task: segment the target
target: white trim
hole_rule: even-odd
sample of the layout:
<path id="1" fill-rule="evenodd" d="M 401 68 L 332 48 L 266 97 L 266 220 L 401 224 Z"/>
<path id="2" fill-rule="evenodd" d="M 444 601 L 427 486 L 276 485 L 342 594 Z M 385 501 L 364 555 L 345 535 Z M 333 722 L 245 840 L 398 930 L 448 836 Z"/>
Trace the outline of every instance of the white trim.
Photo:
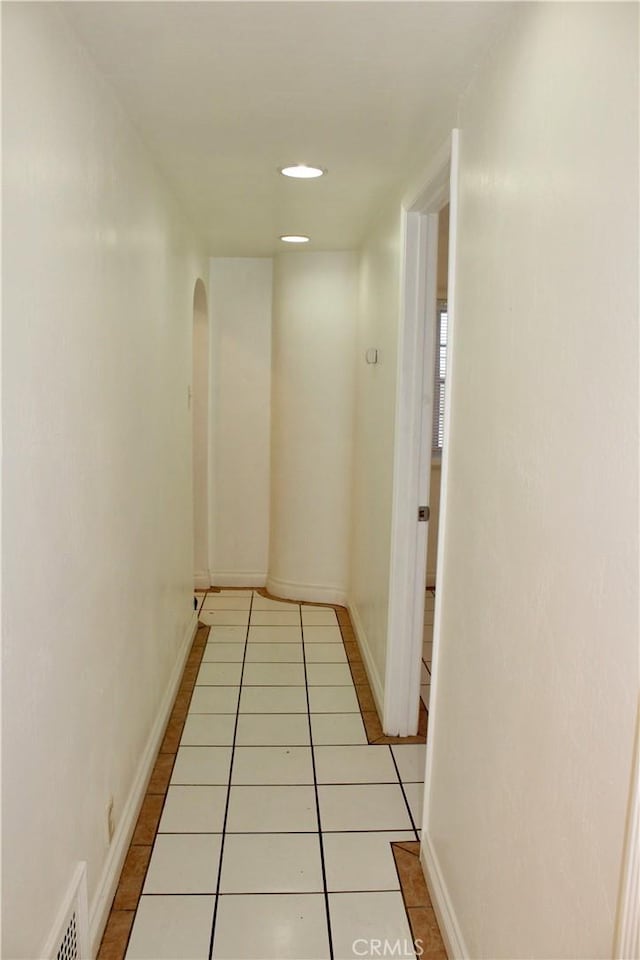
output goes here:
<path id="1" fill-rule="evenodd" d="M 201 571 L 194 574 L 194 589 L 197 590 L 208 589 L 211 584 L 211 576 L 209 571 Z"/>
<path id="2" fill-rule="evenodd" d="M 449 960 L 465 960 L 470 957 L 443 875 L 438 858 L 428 833 L 423 828 L 420 855 L 420 859 L 427 883 L 431 900 L 433 906 Z"/>
<path id="3" fill-rule="evenodd" d="M 82 861 L 77 864 L 71 881 L 46 943 L 37 955 L 44 960 L 56 960 L 56 956 L 74 910 L 76 914 L 77 928 L 77 943 L 79 960 L 90 960 L 91 954 L 89 948 L 88 914 L 87 893 L 87 866 L 86 861 Z"/>
<path id="4" fill-rule="evenodd" d="M 449 449 L 452 426 L 451 391 L 447 389 L 445 393 L 444 424 L 444 440 L 441 461 L 441 477 L 438 538 L 436 567 L 439 572 L 438 588 L 436 592 L 434 610 L 433 643 L 429 713 L 429 735 L 427 739 L 424 799 L 424 815 L 425 833 L 431 806 L 430 802 L 433 764 L 433 747 L 437 725 L 438 690 L 443 598 L 446 590 L 445 563 L 448 521 L 448 491 Z M 449 219 L 448 307 L 448 330 L 447 377 L 449 384 L 453 383 L 453 373 L 455 361 L 455 320 L 456 308 L 457 232 L 459 181 L 460 134 L 457 129 L 452 131 L 451 144 Z"/>
<path id="5" fill-rule="evenodd" d="M 176 696 L 184 668 L 198 624 L 197 616 L 194 612 L 186 629 L 172 673 L 143 753 L 131 788 L 118 823 L 112 843 L 90 907 L 90 921 L 89 926 L 92 958 L 97 955 L 127 852 L 147 786 Z"/>
<path id="6" fill-rule="evenodd" d="M 617 918 L 615 944 L 613 956 L 616 960 L 639 960 L 640 956 L 640 760 L 639 756 L 640 744 L 640 709 L 639 707 L 633 758 L 633 767 L 624 860 Z"/>
<path id="7" fill-rule="evenodd" d="M 455 130 L 435 156 L 424 184 L 404 206 L 402 218 L 403 238 L 400 325 L 398 357 L 388 618 L 383 729 L 387 735 L 407 736 L 417 733 L 419 712 L 421 659 L 424 619 L 424 593 L 426 582 L 428 524 L 418 522 L 418 505 L 428 502 L 431 468 L 431 452 L 437 279 L 438 212 L 446 202 L 449 194 L 452 146 L 456 135 Z"/>
<path id="8" fill-rule="evenodd" d="M 377 708 L 379 716 L 383 717 L 384 707 L 384 689 L 381 677 L 373 659 L 365 630 L 357 607 L 350 603 L 348 606 L 349 612 L 371 689 Z"/>
<path id="9" fill-rule="evenodd" d="M 224 587 L 265 587 L 267 580 L 267 574 L 263 571 L 220 571 L 212 570 L 210 573 L 210 581 L 209 586 Z"/>
<path id="10" fill-rule="evenodd" d="M 266 588 L 269 593 L 287 600 L 307 601 L 340 605 L 346 605 L 346 594 L 345 590 L 335 585 L 326 585 L 308 584 L 276 578 L 268 576 L 266 580 Z"/>

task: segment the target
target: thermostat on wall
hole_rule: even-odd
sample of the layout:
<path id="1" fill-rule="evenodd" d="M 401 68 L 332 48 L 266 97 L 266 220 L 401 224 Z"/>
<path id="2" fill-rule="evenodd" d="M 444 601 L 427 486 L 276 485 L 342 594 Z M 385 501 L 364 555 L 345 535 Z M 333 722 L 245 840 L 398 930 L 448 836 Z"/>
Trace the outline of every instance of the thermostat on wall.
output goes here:
<path id="1" fill-rule="evenodd" d="M 376 348 L 371 348 L 366 351 L 366 360 L 367 364 L 377 364 L 378 360 L 378 352 Z"/>

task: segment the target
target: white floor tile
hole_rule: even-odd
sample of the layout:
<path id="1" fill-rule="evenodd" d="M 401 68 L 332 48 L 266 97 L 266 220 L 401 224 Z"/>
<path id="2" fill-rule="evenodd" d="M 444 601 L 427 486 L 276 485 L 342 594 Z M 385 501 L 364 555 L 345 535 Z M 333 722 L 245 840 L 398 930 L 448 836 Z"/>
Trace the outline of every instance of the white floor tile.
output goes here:
<path id="1" fill-rule="evenodd" d="M 126 955 L 127 960 L 204 960 L 208 957 L 215 898 L 211 896 L 145 896 L 140 900 Z"/>
<path id="2" fill-rule="evenodd" d="M 424 794 L 424 783 L 405 783 L 404 788 L 405 792 L 416 828 L 420 830 L 422 826 Z"/>
<path id="3" fill-rule="evenodd" d="M 240 684 L 242 673 L 242 663 L 202 663 L 196 681 L 196 685 L 217 686 L 232 686 Z"/>
<path id="4" fill-rule="evenodd" d="M 329 713 L 327 714 L 312 714 L 311 719 L 312 735 L 314 745 L 335 744 L 368 744 L 365 728 L 360 715 L 353 713 L 342 714 L 338 713 Z"/>
<path id="5" fill-rule="evenodd" d="M 401 889 L 391 847 L 391 841 L 415 841 L 414 831 L 392 831 L 384 832 L 325 834 L 323 840 L 328 892 L 382 890 L 392 890 Z"/>
<path id="6" fill-rule="evenodd" d="M 313 642 L 305 644 L 305 656 L 307 663 L 319 663 L 323 662 L 332 663 L 348 663 L 343 644 L 333 643 L 329 643 Z"/>
<path id="7" fill-rule="evenodd" d="M 235 597 L 239 596 L 246 597 L 251 597 L 254 595 L 252 590 L 248 589 L 234 589 L 228 588 L 226 589 L 221 589 L 217 595 L 222 596 L 230 596 Z"/>
<path id="8" fill-rule="evenodd" d="M 400 773 L 400 777 L 403 782 L 424 782 L 426 755 L 426 744 L 403 744 L 401 745 L 394 745 L 391 747 Z"/>
<path id="9" fill-rule="evenodd" d="M 208 639 L 208 643 L 235 643 L 244 644 L 247 637 L 247 630 L 245 626 L 223 625 L 217 625 L 210 628 Z"/>
<path id="10" fill-rule="evenodd" d="M 227 790 L 226 786 L 169 786 L 159 827 L 159 833 L 214 833 L 221 832 L 223 827 Z"/>
<path id="11" fill-rule="evenodd" d="M 156 838 L 143 890 L 143 894 L 216 894 L 222 834 L 163 834 Z"/>
<path id="12" fill-rule="evenodd" d="M 219 902 L 212 960 L 328 960 L 329 950 L 324 896 L 319 894 L 290 894 L 222 896 Z"/>
<path id="13" fill-rule="evenodd" d="M 364 785 L 327 786 L 323 785 L 318 787 L 321 821 L 322 829 L 328 831 L 388 830 L 408 830 L 412 827 L 401 790 L 399 785 L 383 784 L 362 784 Z"/>
<path id="14" fill-rule="evenodd" d="M 232 749 L 230 746 L 181 746 L 178 751 L 171 778 L 171 784 L 188 785 L 224 785 L 228 784 Z"/>
<path id="15" fill-rule="evenodd" d="M 329 898 L 332 934 L 335 960 L 352 960 L 376 957 L 382 954 L 373 952 L 376 944 L 371 944 L 371 953 L 367 947 L 371 940 L 377 943 L 400 944 L 400 951 L 394 953 L 394 957 L 406 960 L 415 958 L 411 934 L 401 892 L 332 893 Z"/>
<path id="16" fill-rule="evenodd" d="M 249 642 L 247 646 L 246 657 L 246 662 L 290 662 L 301 663 L 303 659 L 302 643 L 291 643 L 287 642 L 279 643 L 267 643 L 263 642 L 253 643 Z"/>
<path id="17" fill-rule="evenodd" d="M 225 713 L 236 714 L 240 690 L 240 686 L 217 686 L 213 687 L 205 686 L 196 686 L 193 692 L 188 713 Z"/>
<path id="18" fill-rule="evenodd" d="M 252 610 L 283 610 L 298 613 L 299 608 L 299 604 L 291 602 L 278 600 L 274 600 L 257 595 L 254 596 Z"/>
<path id="19" fill-rule="evenodd" d="M 309 701 L 311 713 L 339 712 L 343 713 L 352 712 L 359 713 L 359 706 L 354 687 L 342 686 L 335 687 L 329 686 L 309 687 Z"/>
<path id="20" fill-rule="evenodd" d="M 318 783 L 324 784 L 373 783 L 398 783 L 398 777 L 387 745 L 367 745 L 365 746 L 318 746 L 314 751 Z"/>
<path id="21" fill-rule="evenodd" d="M 324 893 L 319 840 L 318 834 L 231 834 L 226 838 L 220 893 L 294 893 L 299 892 Z"/>
<path id="22" fill-rule="evenodd" d="M 300 615 L 298 609 L 292 610 L 258 610 L 253 611 L 251 615 L 251 625 L 280 626 L 294 626 L 300 624 Z"/>
<path id="23" fill-rule="evenodd" d="M 338 625 L 337 617 L 334 611 L 330 609 L 311 609 L 302 605 L 302 622 L 304 626 L 311 626 Z"/>
<path id="24" fill-rule="evenodd" d="M 429 709 L 430 701 L 430 684 L 421 684 L 420 691 L 421 698 L 426 708 Z"/>
<path id="25" fill-rule="evenodd" d="M 229 610 L 203 610 L 199 620 L 208 625 L 238 625 L 247 626 L 249 619 L 249 609 L 245 611 Z"/>
<path id="26" fill-rule="evenodd" d="M 236 744 L 240 746 L 254 746 L 265 745 L 305 746 L 310 744 L 308 715 L 300 714 L 271 714 L 243 714 L 239 716 L 238 721 Z"/>
<path id="27" fill-rule="evenodd" d="M 240 713 L 298 713 L 307 714 L 307 699 L 305 687 L 285 687 L 281 686 L 273 687 L 243 687 L 240 702 Z"/>
<path id="28" fill-rule="evenodd" d="M 232 785 L 308 785 L 314 783 L 311 751 L 310 747 L 298 747 L 294 746 L 280 747 L 269 746 L 265 747 L 246 747 L 240 746 L 235 749 L 232 776 Z"/>
<path id="29" fill-rule="evenodd" d="M 305 643 L 319 642 L 324 643 L 332 642 L 335 643 L 342 643 L 342 636 L 338 626 L 304 626 L 304 639 Z"/>
<path id="30" fill-rule="evenodd" d="M 255 626 L 251 625 L 249 629 L 249 643 L 269 643 L 273 642 L 282 643 L 300 643 L 302 640 L 302 633 L 300 625 L 290 626 Z"/>
<path id="31" fill-rule="evenodd" d="M 258 663 L 249 663 L 244 666 L 243 686 L 261 685 L 304 686 L 305 682 L 304 665 L 296 663 L 278 663 L 274 664 Z"/>
<path id="32" fill-rule="evenodd" d="M 235 717 L 230 714 L 188 714 L 179 746 L 225 746 L 233 744 Z"/>
<path id="33" fill-rule="evenodd" d="M 228 832 L 255 832 L 259 833 L 282 832 L 312 832 L 318 830 L 315 795 L 313 786 L 235 786 L 231 786 L 227 826 Z"/>
<path id="34" fill-rule="evenodd" d="M 320 663 L 309 663 L 307 666 L 307 679 L 310 686 L 324 685 L 327 686 L 348 686 L 353 685 L 352 675 L 348 664 Z"/>
<path id="35" fill-rule="evenodd" d="M 203 655 L 202 662 L 242 662 L 245 648 L 244 643 L 233 642 L 214 642 L 206 644 Z"/>
<path id="36" fill-rule="evenodd" d="M 251 597 L 247 596 L 241 596 L 237 594 L 230 595 L 208 594 L 203 606 L 204 611 L 221 610 L 229 610 L 248 611 L 251 605 Z"/>

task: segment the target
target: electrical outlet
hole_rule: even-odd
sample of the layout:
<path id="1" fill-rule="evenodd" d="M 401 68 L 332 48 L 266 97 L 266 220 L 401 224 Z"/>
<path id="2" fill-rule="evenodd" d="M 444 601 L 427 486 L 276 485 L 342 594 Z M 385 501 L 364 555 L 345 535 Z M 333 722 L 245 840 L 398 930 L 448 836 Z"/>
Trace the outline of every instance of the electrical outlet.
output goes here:
<path id="1" fill-rule="evenodd" d="M 114 800 L 111 796 L 107 808 L 107 829 L 109 844 L 112 840 L 114 835 L 115 830 L 114 809 Z"/>

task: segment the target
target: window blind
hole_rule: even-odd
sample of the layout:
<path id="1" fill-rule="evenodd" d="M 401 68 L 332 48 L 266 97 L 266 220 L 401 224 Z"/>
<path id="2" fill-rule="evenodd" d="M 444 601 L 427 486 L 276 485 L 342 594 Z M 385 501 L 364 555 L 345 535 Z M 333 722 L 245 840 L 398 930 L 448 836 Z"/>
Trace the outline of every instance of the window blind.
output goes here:
<path id="1" fill-rule="evenodd" d="M 436 338 L 434 392 L 432 433 L 432 452 L 441 452 L 443 443 L 445 386 L 447 359 L 448 327 L 448 316 L 447 301 L 438 299 L 436 314 Z"/>

